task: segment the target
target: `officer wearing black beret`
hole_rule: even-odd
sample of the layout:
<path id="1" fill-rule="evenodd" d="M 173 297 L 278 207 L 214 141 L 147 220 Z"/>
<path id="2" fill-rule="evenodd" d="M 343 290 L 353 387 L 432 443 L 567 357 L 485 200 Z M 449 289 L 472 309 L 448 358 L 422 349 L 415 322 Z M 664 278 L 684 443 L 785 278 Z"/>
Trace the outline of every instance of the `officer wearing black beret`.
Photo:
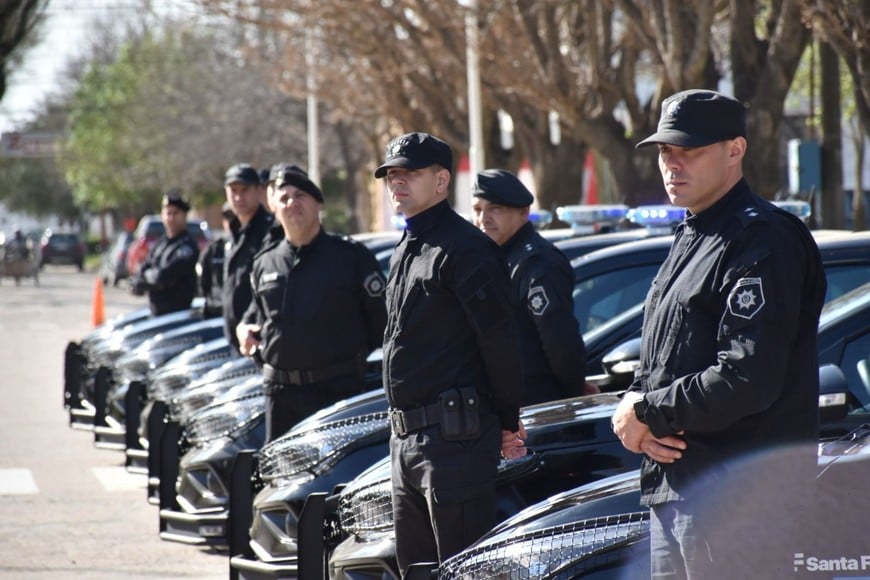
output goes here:
<path id="1" fill-rule="evenodd" d="M 574 274 L 569 261 L 561 251 L 537 232 L 529 220 L 530 207 L 534 200 L 533 195 L 514 174 L 502 169 L 488 169 L 478 173 L 472 187 L 474 223 L 500 246 L 502 256 L 507 264 L 514 296 L 519 306 L 518 321 L 524 358 L 525 382 L 522 403 L 526 405 L 586 394 L 585 374 L 586 354 L 578 323 L 573 313 L 573 298 Z"/>
<path id="2" fill-rule="evenodd" d="M 795 534 L 793 527 L 814 483 L 819 430 L 817 328 L 827 284 L 817 247 L 804 222 L 753 193 L 741 172 L 747 146 L 744 104 L 719 92 L 698 89 L 679 92 L 663 100 L 658 130 L 637 146 L 656 146 L 664 187 L 672 205 L 687 209 L 685 220 L 677 227 L 670 253 L 658 272 L 645 302 L 640 363 L 634 382 L 613 414 L 613 430 L 628 450 L 644 454 L 641 471 L 641 502 L 651 508 L 652 577 L 702 578 L 782 578 L 794 576 L 794 555 L 804 544 L 776 543 Z M 764 450 L 796 451 L 790 475 L 755 478 L 741 472 L 741 465 Z M 739 505 L 719 506 L 724 495 L 739 496 Z M 753 485 L 739 485 L 744 475 Z M 737 507 L 750 517 L 736 516 Z M 780 514 L 779 520 L 763 515 Z"/>
<path id="3" fill-rule="evenodd" d="M 137 274 L 131 281 L 131 291 L 137 295 L 148 293 L 152 314 L 159 315 L 189 308 L 197 290 L 196 264 L 199 253 L 199 248 L 187 228 L 187 216 L 190 206 L 177 190 L 171 190 L 163 197 L 161 205 L 161 217 L 165 230 L 163 235 L 151 249 Z"/>
<path id="4" fill-rule="evenodd" d="M 397 213 L 403 214 L 407 227 L 392 256 L 386 296 L 388 316 L 383 348 L 383 383 L 390 407 L 393 502 L 397 560 L 403 575 L 413 563 L 442 561 L 465 548 L 495 524 L 495 482 L 500 449 L 513 457 L 521 455 L 525 432 L 518 420 L 523 370 L 508 276 L 496 244 L 450 208 L 447 198 L 452 166 L 452 151 L 445 142 L 425 132 L 399 136 L 387 144 L 384 163 L 375 170 L 375 177 L 384 178 Z"/>
<path id="5" fill-rule="evenodd" d="M 386 315 L 383 294 L 385 281 L 373 254 L 363 245 L 343 236 L 326 233 L 321 226 L 320 217 L 324 196 L 319 187 L 298 166 L 284 166 L 279 172 L 274 183 L 273 204 L 285 236 L 280 242 L 263 249 L 255 258 L 251 274 L 253 301 L 236 331 L 242 354 L 252 355 L 256 352 L 262 361 L 266 396 L 266 440 L 270 441 L 284 433 L 297 422 L 327 405 L 370 388 L 364 381 L 366 357 L 382 343 Z"/>

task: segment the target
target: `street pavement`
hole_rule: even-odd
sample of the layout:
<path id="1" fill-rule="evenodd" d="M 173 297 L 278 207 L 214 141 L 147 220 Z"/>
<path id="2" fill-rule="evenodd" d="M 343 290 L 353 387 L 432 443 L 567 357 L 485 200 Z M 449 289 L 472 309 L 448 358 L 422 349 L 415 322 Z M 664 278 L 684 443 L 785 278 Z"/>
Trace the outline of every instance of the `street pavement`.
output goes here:
<path id="1" fill-rule="evenodd" d="M 11 278 L 0 279 L 0 578 L 31 579 L 212 579 L 228 577 L 228 556 L 191 546 L 159 540 L 157 507 L 146 501 L 146 475 L 127 473 L 122 452 L 94 448 L 92 432 L 71 429 L 62 403 L 64 350 L 69 340 L 78 340 L 91 330 L 95 274 L 77 272 L 74 267 L 48 266 L 41 274 L 38 288 L 31 279 L 23 279 L 17 287 Z M 147 306 L 144 298 L 131 296 L 124 288 L 104 288 L 104 311 L 107 318 Z"/>

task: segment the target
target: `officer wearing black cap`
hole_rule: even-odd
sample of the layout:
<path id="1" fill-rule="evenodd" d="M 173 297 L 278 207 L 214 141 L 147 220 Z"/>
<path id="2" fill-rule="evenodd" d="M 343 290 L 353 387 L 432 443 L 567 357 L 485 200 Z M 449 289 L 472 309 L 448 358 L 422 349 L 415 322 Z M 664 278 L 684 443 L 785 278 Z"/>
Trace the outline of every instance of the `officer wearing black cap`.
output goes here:
<path id="1" fill-rule="evenodd" d="M 524 432 L 518 418 L 523 376 L 522 359 L 507 272 L 494 242 L 452 210 L 447 201 L 453 154 L 446 142 L 426 133 L 409 133 L 392 140 L 386 147 L 384 163 L 376 170 L 375 177 L 384 178 L 396 211 L 405 217 L 406 229 L 391 259 L 386 295 L 388 316 L 383 348 L 383 382 L 390 409 L 394 524 L 398 564 L 403 574 L 412 563 L 442 561 L 466 547 L 495 524 L 495 481 L 500 450 L 510 457 L 522 456 Z"/>
<path id="2" fill-rule="evenodd" d="M 254 255 L 259 252 L 268 235 L 274 219 L 272 215 L 262 204 L 264 190 L 257 170 L 249 164 L 237 164 L 230 167 L 226 173 L 224 183 L 227 200 L 235 216 L 230 222 L 229 231 L 225 248 L 223 297 L 222 301 L 226 337 L 235 347 L 239 347 L 235 329 L 251 302 L 252 295 L 251 291 L 250 276 Z"/>
<path id="3" fill-rule="evenodd" d="M 222 231 L 213 238 L 200 255 L 197 267 L 200 292 L 204 298 L 204 313 L 207 318 L 222 316 L 223 312 L 223 295 L 225 250 L 230 224 L 235 215 L 228 201 L 221 208 Z"/>
<path id="4" fill-rule="evenodd" d="M 189 308 L 197 290 L 197 280 L 196 267 L 199 250 L 195 241 L 187 230 L 187 213 L 191 207 L 178 191 L 172 190 L 163 197 L 161 207 L 161 218 L 165 228 L 164 234 L 150 250 L 138 273 L 131 281 L 131 289 L 134 294 L 141 295 L 148 293 L 151 310 L 154 316 Z"/>
<path id="5" fill-rule="evenodd" d="M 794 535 L 784 521 L 762 515 L 776 513 L 792 524 L 813 484 L 818 433 L 818 384 L 817 326 L 827 284 L 816 244 L 803 222 L 753 193 L 741 173 L 747 146 L 744 104 L 734 98 L 710 90 L 687 90 L 664 99 L 658 131 L 637 145 L 656 145 L 660 170 L 670 203 L 687 210 L 685 220 L 678 226 L 671 251 L 656 277 L 645 302 L 640 365 L 633 384 L 613 415 L 613 429 L 628 450 L 644 454 L 641 473 L 642 503 L 651 507 L 652 577 L 726 578 L 781 578 L 793 576 L 793 555 L 801 546 L 771 543 Z M 792 448 L 804 454 L 787 477 L 751 478 L 753 485 L 739 488 L 739 507 L 752 517 L 713 517 L 715 504 L 741 479 L 740 463 L 762 451 Z"/>
<path id="6" fill-rule="evenodd" d="M 266 415 L 267 442 L 280 436 L 297 422 L 327 405 L 367 389 L 364 374 L 367 355 L 382 344 L 386 315 L 383 294 L 385 281 L 373 254 L 363 245 L 345 237 L 324 232 L 320 222 L 320 213 L 324 199 L 321 191 L 298 166 L 287 166 L 281 170 L 274 185 L 273 200 L 277 218 L 286 234 L 282 242 L 264 250 L 256 256 L 251 274 L 253 301 L 237 331 L 242 353 L 251 356 L 256 350 L 264 363 L 263 372 L 267 398 Z"/>
<path id="7" fill-rule="evenodd" d="M 519 305 L 518 322 L 524 358 L 525 382 L 522 404 L 527 405 L 586 394 L 585 370 L 586 352 L 577 321 L 573 314 L 573 298 L 574 274 L 569 261 L 561 251 L 537 232 L 529 220 L 529 209 L 535 198 L 514 174 L 501 169 L 488 169 L 478 173 L 472 187 L 474 223 L 499 245 L 510 275 L 513 293 Z"/>

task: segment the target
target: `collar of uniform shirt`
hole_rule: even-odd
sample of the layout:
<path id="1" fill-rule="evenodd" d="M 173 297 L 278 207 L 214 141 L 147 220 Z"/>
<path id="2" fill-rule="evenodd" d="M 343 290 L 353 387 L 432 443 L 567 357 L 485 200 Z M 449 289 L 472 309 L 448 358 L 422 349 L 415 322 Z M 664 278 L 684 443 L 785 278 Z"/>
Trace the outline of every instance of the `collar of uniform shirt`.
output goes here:
<path id="1" fill-rule="evenodd" d="M 410 236 L 417 236 L 434 228 L 446 211 L 452 211 L 447 200 L 443 200 L 422 212 L 410 218 L 406 218 L 406 229 Z"/>

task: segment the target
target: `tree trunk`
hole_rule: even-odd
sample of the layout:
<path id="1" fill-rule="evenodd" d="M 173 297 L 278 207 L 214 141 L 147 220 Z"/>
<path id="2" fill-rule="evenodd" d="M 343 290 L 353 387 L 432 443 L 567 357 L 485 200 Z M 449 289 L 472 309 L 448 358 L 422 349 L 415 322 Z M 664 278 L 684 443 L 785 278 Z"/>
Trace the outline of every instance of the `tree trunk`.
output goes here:
<path id="1" fill-rule="evenodd" d="M 821 188 L 818 193 L 821 197 L 821 227 L 839 229 L 844 228 L 844 217 L 843 213 L 844 203 L 842 164 L 842 134 L 841 125 L 842 121 L 839 56 L 828 43 L 820 42 L 819 49 L 821 77 L 822 173 Z"/>
<path id="2" fill-rule="evenodd" d="M 854 187 L 852 201 L 852 215 L 853 231 L 863 231 L 867 229 L 867 209 L 865 203 L 863 176 L 863 163 L 865 148 L 864 134 L 860 131 L 856 131 L 854 141 L 856 158 L 854 168 Z"/>

